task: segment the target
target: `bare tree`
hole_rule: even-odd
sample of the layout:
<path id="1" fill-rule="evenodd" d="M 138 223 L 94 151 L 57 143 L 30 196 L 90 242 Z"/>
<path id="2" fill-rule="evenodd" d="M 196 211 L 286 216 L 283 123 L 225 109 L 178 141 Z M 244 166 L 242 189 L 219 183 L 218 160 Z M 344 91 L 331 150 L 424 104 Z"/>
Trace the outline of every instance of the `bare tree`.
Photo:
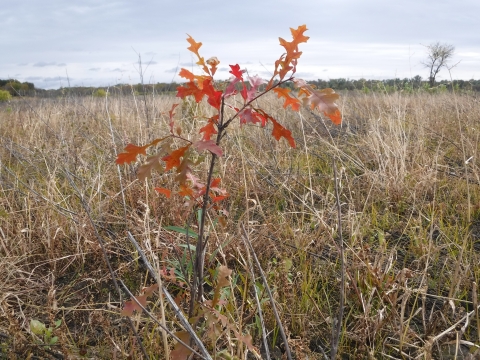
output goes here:
<path id="1" fill-rule="evenodd" d="M 455 49 L 454 45 L 448 44 L 441 44 L 440 42 L 436 42 L 426 46 L 427 50 L 427 55 L 428 57 L 426 61 L 421 63 L 426 67 L 429 68 L 430 72 L 429 79 L 430 87 L 433 87 L 435 84 L 435 79 L 441 68 L 446 66 L 449 60 L 453 57 Z"/>

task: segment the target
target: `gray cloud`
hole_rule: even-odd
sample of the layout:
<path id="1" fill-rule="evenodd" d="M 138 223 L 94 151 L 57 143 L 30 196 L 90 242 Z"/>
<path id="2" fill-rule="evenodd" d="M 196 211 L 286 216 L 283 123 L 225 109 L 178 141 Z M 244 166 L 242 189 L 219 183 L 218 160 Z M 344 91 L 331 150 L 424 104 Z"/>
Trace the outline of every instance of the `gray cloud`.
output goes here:
<path id="1" fill-rule="evenodd" d="M 87 70 L 91 71 L 98 71 L 102 68 L 96 67 L 98 68 L 91 68 Z"/>
<path id="2" fill-rule="evenodd" d="M 40 61 L 42 62 L 38 62 L 32 65 L 35 67 L 41 67 L 54 66 L 57 64 L 54 62 L 48 62 Z"/>
<path id="3" fill-rule="evenodd" d="M 72 78 L 70 78 L 58 76 L 59 77 L 45 77 L 41 80 L 44 82 L 48 82 L 63 81 L 67 82 L 70 81 L 75 80 Z"/>

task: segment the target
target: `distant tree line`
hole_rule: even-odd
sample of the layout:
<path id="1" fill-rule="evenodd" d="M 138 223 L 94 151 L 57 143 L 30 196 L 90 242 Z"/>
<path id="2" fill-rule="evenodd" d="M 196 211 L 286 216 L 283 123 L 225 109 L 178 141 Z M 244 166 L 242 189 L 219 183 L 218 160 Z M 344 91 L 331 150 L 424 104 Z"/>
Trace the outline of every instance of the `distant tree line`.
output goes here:
<path id="1" fill-rule="evenodd" d="M 365 92 L 376 91 L 393 92 L 398 91 L 411 92 L 419 90 L 427 90 L 425 91 L 436 90 L 451 91 L 452 89 L 466 91 L 480 91 L 480 80 L 456 80 L 450 81 L 444 80 L 435 82 L 433 87 L 431 86 L 430 79 L 423 80 L 421 76 L 418 75 L 412 78 L 408 78 L 400 79 L 400 78 L 381 80 L 374 80 L 360 79 L 356 80 L 341 78 L 337 79 L 309 81 L 309 83 L 314 85 L 318 88 L 332 88 L 336 90 L 360 90 Z"/>
<path id="2" fill-rule="evenodd" d="M 29 82 L 21 82 L 15 79 L 8 79 L 4 80 L 0 79 L 0 90 L 8 91 L 11 96 L 29 96 L 34 94 L 35 88 L 34 84 Z"/>
<path id="3" fill-rule="evenodd" d="M 358 79 L 358 80 L 342 78 L 325 80 L 320 79 L 308 82 L 319 89 L 326 88 L 332 88 L 338 91 L 355 90 L 367 93 L 372 92 L 385 92 L 390 93 L 398 91 L 404 92 L 427 91 L 438 92 L 455 90 L 460 91 L 480 92 L 480 80 L 454 80 L 453 82 L 444 80 L 435 83 L 433 89 L 430 85 L 430 79 L 423 79 L 418 75 L 412 78 L 379 80 Z M 35 88 L 34 84 L 29 82 L 21 82 L 14 79 L 0 80 L 0 90 L 8 91 L 12 97 L 19 96 L 58 97 L 69 95 L 70 96 L 89 96 L 104 97 L 108 93 L 109 96 L 155 94 L 175 94 L 177 87 L 182 84 L 176 83 L 138 84 L 133 85 L 129 84 L 119 84 L 107 87 L 72 87 L 49 90 Z M 283 85 L 293 89 L 294 85 L 290 83 Z M 228 83 L 224 81 L 224 87 Z M 222 83 L 218 85 L 222 89 Z"/>

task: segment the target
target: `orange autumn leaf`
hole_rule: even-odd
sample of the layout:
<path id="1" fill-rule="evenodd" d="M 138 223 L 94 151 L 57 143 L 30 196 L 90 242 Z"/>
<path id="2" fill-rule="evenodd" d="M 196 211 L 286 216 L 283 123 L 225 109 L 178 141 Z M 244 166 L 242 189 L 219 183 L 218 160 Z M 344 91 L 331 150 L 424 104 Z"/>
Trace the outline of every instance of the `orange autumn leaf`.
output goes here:
<path id="1" fill-rule="evenodd" d="M 213 188 L 215 188 L 219 186 L 221 181 L 221 178 L 214 178 L 211 182 L 211 183 L 210 187 Z"/>
<path id="2" fill-rule="evenodd" d="M 198 58 L 197 64 L 201 66 L 205 72 L 205 73 L 210 74 L 210 72 L 207 66 L 206 66 L 204 58 L 200 56 L 199 52 L 198 51 L 202 45 L 202 43 L 200 42 L 196 42 L 191 36 L 187 34 L 188 36 L 187 41 L 188 41 L 190 45 L 187 49 L 196 55 Z"/>
<path id="3" fill-rule="evenodd" d="M 181 68 L 180 73 L 179 71 L 179 76 L 184 78 L 190 81 L 194 81 L 195 77 L 195 75 L 188 70 Z"/>
<path id="4" fill-rule="evenodd" d="M 302 79 L 293 79 L 295 86 L 299 88 L 298 96 L 302 98 L 303 104 L 310 107 L 312 110 L 316 108 L 324 113 L 328 117 L 329 117 L 334 124 L 339 125 L 342 120 L 342 116 L 337 104 L 335 102 L 340 96 L 333 89 L 329 88 L 319 90 L 315 89 L 312 85 L 308 84 Z"/>
<path id="5" fill-rule="evenodd" d="M 183 99 L 187 97 L 188 96 L 194 96 L 197 103 L 201 101 L 205 94 L 193 81 L 191 81 L 187 83 L 186 82 L 185 86 L 178 86 L 177 89 L 177 93 L 176 97 L 179 97 Z"/>
<path id="6" fill-rule="evenodd" d="M 285 128 L 272 117 L 269 115 L 264 111 L 260 109 L 255 109 L 255 110 L 268 120 L 272 122 L 273 126 L 272 135 L 278 142 L 282 136 L 283 137 L 289 142 L 289 143 L 292 148 L 296 148 L 295 142 L 291 134 L 291 131 Z"/>
<path id="7" fill-rule="evenodd" d="M 161 187 L 155 187 L 154 190 L 161 194 L 165 195 L 168 198 L 172 197 L 171 196 L 171 190 Z"/>
<path id="8" fill-rule="evenodd" d="M 178 193 L 180 195 L 186 197 L 194 198 L 195 197 L 194 195 L 193 188 L 192 190 L 189 186 L 182 184 L 180 185 L 180 189 Z"/>
<path id="9" fill-rule="evenodd" d="M 147 148 L 156 144 L 165 139 L 163 138 L 161 139 L 156 139 L 150 143 L 146 145 L 142 146 L 138 146 L 133 144 L 129 144 L 124 148 L 125 152 L 123 153 L 119 153 L 117 156 L 116 163 L 119 164 L 130 163 L 136 160 L 137 156 L 140 155 L 146 155 L 146 150 Z"/>
<path id="10" fill-rule="evenodd" d="M 296 148 L 295 142 L 291 134 L 291 131 L 285 128 L 272 118 L 269 119 L 273 124 L 272 136 L 278 141 L 279 141 L 281 137 L 284 137 L 289 143 L 292 148 Z"/>
<path id="11" fill-rule="evenodd" d="M 337 125 L 341 123 L 341 114 L 335 101 L 339 99 L 339 94 L 335 93 L 334 89 L 328 88 L 327 89 L 317 90 L 311 90 L 309 96 L 303 99 L 305 105 L 309 105 L 312 109 L 317 108 L 321 111 L 332 120 L 333 123 Z"/>
<path id="12" fill-rule="evenodd" d="M 198 42 L 198 44 L 191 36 L 187 34 L 188 35 L 187 42 L 189 42 L 190 46 L 187 49 L 197 55 L 197 57 L 201 57 L 200 56 L 198 52 L 199 48 L 202 46 L 202 42 Z"/>
<path id="13" fill-rule="evenodd" d="M 218 119 L 218 115 L 215 116 L 209 119 L 207 125 L 206 125 L 199 130 L 199 133 L 203 133 L 203 139 L 204 141 L 208 141 L 211 140 L 212 135 L 213 135 L 218 133 L 216 129 L 214 124 L 216 123 L 215 119 Z"/>
<path id="14" fill-rule="evenodd" d="M 162 158 L 162 160 L 166 162 L 166 166 L 165 171 L 167 171 L 173 168 L 174 167 L 178 167 L 180 164 L 180 158 L 183 156 L 190 146 L 190 144 L 186 146 L 173 151 L 172 153 Z"/>
<path id="15" fill-rule="evenodd" d="M 306 25 L 305 24 L 300 26 L 296 29 L 290 28 L 293 39 L 293 42 L 297 44 L 307 42 L 309 38 L 309 37 L 304 35 L 303 33 L 308 30 L 306 27 Z"/>
<path id="16" fill-rule="evenodd" d="M 285 88 L 278 88 L 278 87 L 273 89 L 273 91 L 277 94 L 278 98 L 284 97 L 285 98 L 285 102 L 284 103 L 283 108 L 287 108 L 289 105 L 295 111 L 299 111 L 300 107 L 300 101 L 289 94 L 290 90 L 291 89 Z"/>

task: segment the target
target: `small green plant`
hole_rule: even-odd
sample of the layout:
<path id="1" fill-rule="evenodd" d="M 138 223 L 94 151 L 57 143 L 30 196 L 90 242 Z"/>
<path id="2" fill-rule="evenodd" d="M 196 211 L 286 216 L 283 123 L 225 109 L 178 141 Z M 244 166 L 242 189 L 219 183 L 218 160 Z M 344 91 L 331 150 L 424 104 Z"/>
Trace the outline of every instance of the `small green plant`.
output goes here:
<path id="1" fill-rule="evenodd" d="M 94 91 L 93 94 L 94 97 L 101 97 L 103 98 L 107 96 L 107 92 L 103 89 L 98 89 Z"/>
<path id="2" fill-rule="evenodd" d="M 58 341 L 58 336 L 53 336 L 53 332 L 61 326 L 62 320 L 55 321 L 54 326 L 47 327 L 44 323 L 38 320 L 33 320 L 33 318 L 30 322 L 30 329 L 33 333 L 39 337 L 43 337 L 43 344 L 48 345 L 47 348 L 51 345 L 55 345 Z"/>
<path id="3" fill-rule="evenodd" d="M 4 90 L 0 90 L 0 102 L 5 102 L 10 100 L 11 99 L 11 95 L 8 91 Z"/>

